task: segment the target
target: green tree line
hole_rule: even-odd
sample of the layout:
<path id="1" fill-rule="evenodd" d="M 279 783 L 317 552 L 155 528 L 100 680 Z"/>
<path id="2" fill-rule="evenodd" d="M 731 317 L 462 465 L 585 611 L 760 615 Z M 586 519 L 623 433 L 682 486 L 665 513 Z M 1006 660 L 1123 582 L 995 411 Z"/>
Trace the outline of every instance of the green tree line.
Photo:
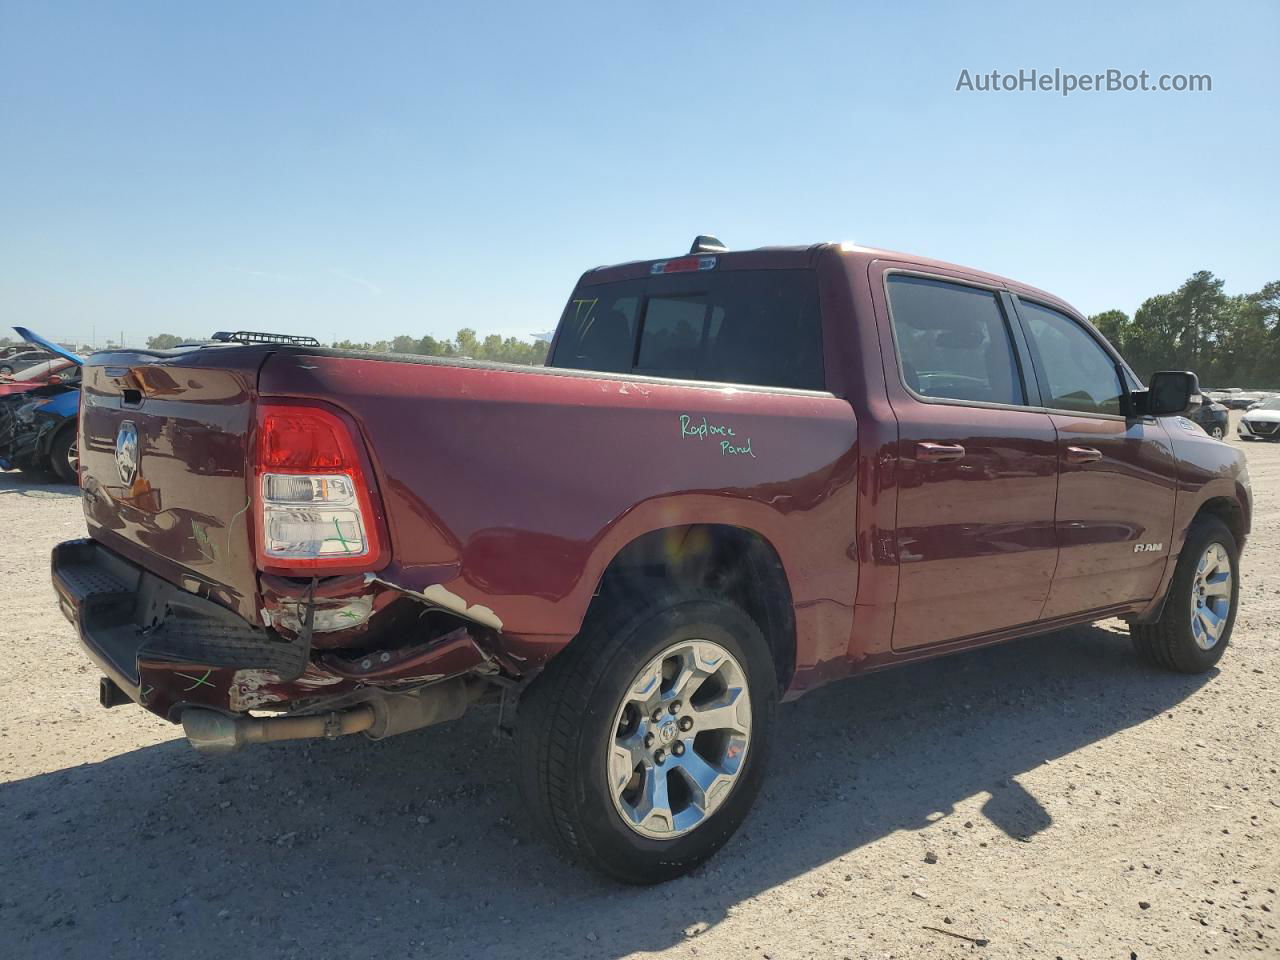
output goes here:
<path id="1" fill-rule="evenodd" d="M 417 338 L 403 334 L 392 339 L 372 342 L 336 341 L 330 345 L 335 349 L 382 353 L 393 353 L 465 358 L 531 365 L 541 365 L 545 360 L 549 344 L 540 340 L 530 341 L 515 337 L 504 337 L 493 334 L 480 339 L 474 329 L 464 327 L 451 339 L 438 339 L 429 335 Z M 151 349 L 170 349 L 180 344 L 200 341 L 165 333 L 148 338 L 147 347 Z"/>
<path id="2" fill-rule="evenodd" d="M 532 365 L 541 365 L 545 360 L 549 344 L 540 340 L 531 341 L 515 337 L 504 337 L 492 333 L 481 340 L 474 329 L 464 327 L 451 339 L 438 339 L 428 335 L 418 338 L 406 335 L 398 336 L 389 341 L 368 342 L 339 341 L 332 344 L 335 349 L 341 349 L 464 358 Z"/>
<path id="3" fill-rule="evenodd" d="M 1144 380 L 1159 369 L 1185 369 L 1195 372 L 1205 387 L 1280 388 L 1280 280 L 1267 283 L 1259 292 L 1228 296 L 1223 289 L 1224 281 L 1208 271 L 1199 271 L 1186 280 L 1177 290 L 1146 299 L 1132 317 L 1120 310 L 1109 310 L 1089 318 Z"/>

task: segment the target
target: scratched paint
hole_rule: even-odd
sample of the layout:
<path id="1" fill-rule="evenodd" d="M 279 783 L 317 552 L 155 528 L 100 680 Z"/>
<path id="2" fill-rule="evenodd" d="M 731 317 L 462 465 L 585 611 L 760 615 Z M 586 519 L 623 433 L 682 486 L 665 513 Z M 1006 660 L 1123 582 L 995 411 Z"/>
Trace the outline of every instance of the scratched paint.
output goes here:
<path id="1" fill-rule="evenodd" d="M 422 592 L 422 596 L 434 604 L 450 610 L 496 630 L 502 630 L 502 622 L 491 608 L 481 605 L 468 605 L 463 598 L 449 591 L 441 585 L 435 584 L 428 587 Z"/>
<path id="2" fill-rule="evenodd" d="M 502 630 L 503 622 L 491 608 L 479 604 L 468 606 L 466 600 L 439 584 L 434 584 L 419 592 L 384 579 L 372 573 L 365 573 L 364 578 L 366 584 L 378 583 L 436 607 L 444 609 L 498 631 Z"/>
<path id="3" fill-rule="evenodd" d="M 318 670 L 312 663 L 308 665 L 302 676 L 293 682 L 298 686 L 309 688 L 320 688 L 342 683 L 344 678 Z"/>
<path id="4" fill-rule="evenodd" d="M 280 702 L 286 699 L 281 694 L 271 691 L 270 686 L 280 683 L 280 677 L 274 672 L 262 670 L 246 669 L 236 671 L 233 675 L 228 691 L 228 705 L 231 710 L 241 712 L 261 707 L 266 704 Z"/>

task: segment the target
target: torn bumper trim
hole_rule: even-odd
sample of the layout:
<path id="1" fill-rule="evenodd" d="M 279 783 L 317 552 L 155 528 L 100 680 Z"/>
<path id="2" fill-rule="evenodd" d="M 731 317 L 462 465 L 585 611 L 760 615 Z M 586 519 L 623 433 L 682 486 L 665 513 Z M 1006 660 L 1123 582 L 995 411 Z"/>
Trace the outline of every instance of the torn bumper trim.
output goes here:
<path id="1" fill-rule="evenodd" d="M 372 689 L 399 690 L 464 675 L 494 675 L 511 668 L 486 649 L 489 634 L 469 624 L 416 644 L 360 652 L 312 650 L 306 639 L 286 639 L 274 631 L 256 627 L 228 609 L 172 585 L 91 539 L 61 543 L 52 554 L 52 579 L 63 612 L 76 628 L 87 654 L 134 702 L 175 723 L 187 707 L 200 706 L 230 714 L 259 709 L 282 710 Z"/>
<path id="2" fill-rule="evenodd" d="M 365 653 L 349 659 L 333 653 L 323 656 L 320 661 L 324 668 L 344 678 L 369 683 L 395 683 L 399 684 L 432 681 L 474 670 L 489 659 L 465 627 L 460 627 L 424 645 Z"/>
<path id="3" fill-rule="evenodd" d="M 438 584 L 433 584 L 421 592 L 390 582 L 370 572 L 364 575 L 365 584 L 378 584 L 413 598 L 427 605 L 450 613 L 463 619 L 469 620 L 496 632 L 502 632 L 503 622 L 491 608 L 480 605 L 468 605 L 464 599 Z"/>

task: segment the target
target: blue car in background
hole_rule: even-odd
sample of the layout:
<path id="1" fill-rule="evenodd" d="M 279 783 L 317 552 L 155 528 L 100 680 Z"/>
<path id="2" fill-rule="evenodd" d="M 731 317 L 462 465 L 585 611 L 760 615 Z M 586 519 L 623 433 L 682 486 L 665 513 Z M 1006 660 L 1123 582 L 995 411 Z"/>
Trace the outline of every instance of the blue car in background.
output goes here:
<path id="1" fill-rule="evenodd" d="M 0 396 L 0 469 L 21 469 L 25 471 L 51 470 L 65 483 L 78 483 L 78 457 L 77 432 L 80 397 L 80 369 L 83 364 L 82 358 L 22 327 L 15 327 L 16 332 L 25 340 L 75 364 L 51 382 L 22 391 Z"/>

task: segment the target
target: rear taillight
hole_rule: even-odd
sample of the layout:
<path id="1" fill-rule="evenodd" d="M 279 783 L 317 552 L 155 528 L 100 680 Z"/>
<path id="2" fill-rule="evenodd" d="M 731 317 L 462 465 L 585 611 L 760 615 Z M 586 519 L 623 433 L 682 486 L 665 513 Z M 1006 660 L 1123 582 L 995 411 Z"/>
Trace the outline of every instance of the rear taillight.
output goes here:
<path id="1" fill-rule="evenodd" d="M 267 404 L 258 408 L 255 488 L 258 565 L 263 569 L 342 568 L 346 570 L 373 569 L 382 549 L 369 481 L 351 429 L 339 416 L 321 408 L 298 404 Z"/>

